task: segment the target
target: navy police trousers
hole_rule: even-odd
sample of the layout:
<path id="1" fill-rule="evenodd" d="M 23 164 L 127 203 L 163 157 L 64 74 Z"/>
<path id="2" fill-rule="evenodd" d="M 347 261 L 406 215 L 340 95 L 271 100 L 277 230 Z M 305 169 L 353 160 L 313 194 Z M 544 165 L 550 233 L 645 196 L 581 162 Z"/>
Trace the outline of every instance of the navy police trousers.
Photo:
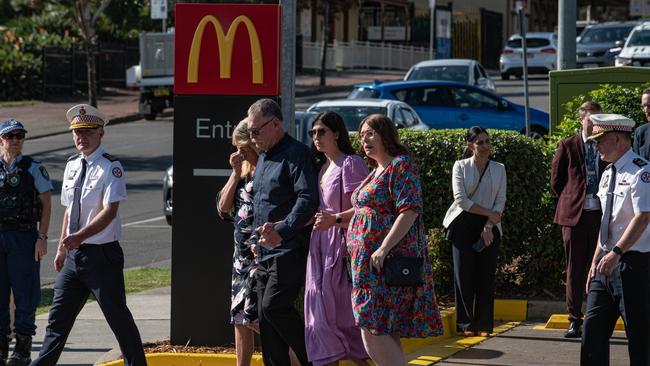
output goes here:
<path id="1" fill-rule="evenodd" d="M 117 241 L 100 245 L 91 245 L 85 244 L 75 250 L 69 251 L 63 267 L 56 280 L 54 291 L 53 303 L 49 315 L 49 321 L 40 354 L 31 364 L 32 366 L 41 365 L 56 365 L 75 320 L 91 292 L 96 299 L 111 329 L 116 337 L 123 355 L 126 366 L 137 366 L 146 365 L 146 361 L 139 332 L 126 303 L 123 273 L 124 256 L 120 244 Z"/>

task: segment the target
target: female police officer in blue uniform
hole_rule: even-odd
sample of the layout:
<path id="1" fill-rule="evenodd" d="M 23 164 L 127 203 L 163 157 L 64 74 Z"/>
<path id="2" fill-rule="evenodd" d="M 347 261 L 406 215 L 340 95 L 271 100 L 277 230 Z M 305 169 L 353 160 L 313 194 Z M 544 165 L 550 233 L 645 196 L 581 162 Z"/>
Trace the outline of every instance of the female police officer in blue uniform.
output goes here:
<path id="1" fill-rule="evenodd" d="M 27 156 L 21 155 L 26 132 L 22 124 L 14 119 L 0 122 L 0 296 L 0 365 L 16 366 L 29 364 L 32 338 L 35 333 L 35 313 L 40 297 L 40 260 L 47 252 L 47 233 L 49 226 L 51 207 L 51 192 L 53 188 L 46 170 L 40 163 Z M 13 354 L 7 360 L 10 333 L 9 302 L 10 292 L 13 292 L 16 309 L 14 329 L 16 336 L 16 343 Z"/>

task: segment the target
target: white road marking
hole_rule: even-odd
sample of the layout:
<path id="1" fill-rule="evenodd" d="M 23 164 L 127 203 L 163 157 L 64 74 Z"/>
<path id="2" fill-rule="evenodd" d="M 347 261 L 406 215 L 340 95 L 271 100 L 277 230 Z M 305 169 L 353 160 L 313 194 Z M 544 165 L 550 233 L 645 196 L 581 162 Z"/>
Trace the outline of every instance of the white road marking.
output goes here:
<path id="1" fill-rule="evenodd" d="M 156 217 L 149 219 L 142 220 L 125 224 L 122 225 L 122 227 L 127 227 L 141 224 L 151 222 L 157 221 L 165 219 L 165 216 L 158 216 L 160 217 Z"/>

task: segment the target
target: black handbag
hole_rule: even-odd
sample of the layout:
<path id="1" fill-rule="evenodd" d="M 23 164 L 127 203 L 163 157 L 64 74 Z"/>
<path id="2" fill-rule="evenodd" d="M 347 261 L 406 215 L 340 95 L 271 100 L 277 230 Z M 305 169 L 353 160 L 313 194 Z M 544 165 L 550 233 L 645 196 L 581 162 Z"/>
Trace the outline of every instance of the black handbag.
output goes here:
<path id="1" fill-rule="evenodd" d="M 389 286 L 399 287 L 416 286 L 421 286 L 423 283 L 423 259 L 422 257 L 388 256 L 384 261 L 384 269 L 385 283 Z"/>

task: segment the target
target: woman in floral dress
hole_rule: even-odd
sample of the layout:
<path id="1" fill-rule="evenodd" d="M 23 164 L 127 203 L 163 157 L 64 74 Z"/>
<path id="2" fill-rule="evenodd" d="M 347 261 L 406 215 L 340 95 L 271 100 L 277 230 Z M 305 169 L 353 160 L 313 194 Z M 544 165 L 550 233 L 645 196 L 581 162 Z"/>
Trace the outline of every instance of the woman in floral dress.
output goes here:
<path id="1" fill-rule="evenodd" d="M 305 340 L 309 360 L 315 366 L 337 366 L 339 360 L 350 359 L 357 365 L 369 365 L 365 360 L 368 356 L 363 346 L 360 329 L 355 326 L 350 299 L 351 289 L 344 257 L 347 252 L 341 233 L 353 215 L 350 200 L 351 193 L 368 174 L 367 164 L 355 152 L 351 144 L 345 124 L 341 116 L 334 112 L 322 112 L 315 118 L 310 134 L 313 139 L 312 149 L 321 165 L 319 180 L 320 206 L 315 218 L 314 230 L 311 235 L 306 277 L 304 306 L 305 324 Z"/>
<path id="2" fill-rule="evenodd" d="M 443 329 L 434 291 L 431 262 L 429 258 L 423 220 L 423 203 L 421 186 L 417 170 L 406 148 L 400 144 L 398 134 L 393 122 L 387 116 L 376 114 L 363 119 L 358 131 L 362 149 L 369 159 L 370 164 L 376 167 L 352 194 L 352 201 L 355 212 L 348 229 L 347 245 L 352 259 L 352 275 L 353 279 L 352 302 L 356 324 L 361 328 L 366 351 L 378 366 L 406 365 L 406 361 L 399 337 L 420 337 L 441 336 Z M 389 254 L 393 255 L 423 258 L 423 285 L 411 287 L 395 287 L 386 285 L 384 277 L 384 261 Z"/>
<path id="3" fill-rule="evenodd" d="M 246 120 L 242 120 L 236 127 L 233 133 L 232 142 L 238 150 L 230 155 L 230 162 L 233 171 L 219 195 L 218 208 L 221 217 L 232 219 L 235 227 L 234 234 L 234 245 L 231 298 L 231 321 L 235 329 L 235 343 L 238 365 L 249 365 L 254 349 L 254 332 L 259 332 L 257 305 L 257 297 L 254 286 L 254 275 L 256 267 L 255 258 L 248 240 L 253 230 L 252 178 L 258 157 L 257 150 L 250 140 L 246 126 Z"/>

